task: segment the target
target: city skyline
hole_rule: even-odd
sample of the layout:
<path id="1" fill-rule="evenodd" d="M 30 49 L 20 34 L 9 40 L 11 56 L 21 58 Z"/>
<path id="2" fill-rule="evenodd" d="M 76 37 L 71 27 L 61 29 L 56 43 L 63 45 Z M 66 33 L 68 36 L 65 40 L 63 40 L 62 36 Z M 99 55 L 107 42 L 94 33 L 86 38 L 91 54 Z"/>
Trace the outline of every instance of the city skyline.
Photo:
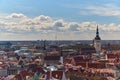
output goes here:
<path id="1" fill-rule="evenodd" d="M 120 40 L 119 36 L 120 32 L 120 7 L 119 5 L 120 1 L 118 0 L 91 0 L 93 1 L 85 0 L 75 0 L 77 1 L 69 0 L 59 0 L 61 1 L 53 0 L 52 1 L 46 0 L 36 0 L 38 1 L 30 0 L 14 0 L 16 1 L 8 0 L 1 0 L 0 3 L 0 40 L 38 40 L 40 39 L 45 40 L 43 39 L 50 40 L 56 40 L 54 39 L 61 40 L 93 40 L 96 34 L 96 29 L 98 24 L 101 39 L 104 40 Z"/>

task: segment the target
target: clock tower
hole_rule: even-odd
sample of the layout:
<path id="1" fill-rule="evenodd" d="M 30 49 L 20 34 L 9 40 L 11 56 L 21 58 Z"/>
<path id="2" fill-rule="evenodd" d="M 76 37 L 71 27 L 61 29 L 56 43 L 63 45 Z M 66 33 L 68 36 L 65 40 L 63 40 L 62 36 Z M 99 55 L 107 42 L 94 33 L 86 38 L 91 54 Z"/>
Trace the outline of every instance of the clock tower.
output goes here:
<path id="1" fill-rule="evenodd" d="M 96 31 L 96 36 L 94 40 L 94 46 L 97 54 L 100 54 L 101 50 L 101 38 L 99 36 L 99 32 L 98 25 Z"/>

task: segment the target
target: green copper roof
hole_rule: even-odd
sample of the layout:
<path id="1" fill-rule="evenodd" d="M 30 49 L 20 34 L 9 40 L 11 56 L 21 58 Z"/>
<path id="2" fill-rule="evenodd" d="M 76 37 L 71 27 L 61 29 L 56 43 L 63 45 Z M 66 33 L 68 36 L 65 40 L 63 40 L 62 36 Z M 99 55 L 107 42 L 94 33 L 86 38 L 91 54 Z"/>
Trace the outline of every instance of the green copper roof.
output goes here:
<path id="1" fill-rule="evenodd" d="M 100 40 L 102 39 L 98 36 L 100 35 L 96 35 L 95 40 Z"/>

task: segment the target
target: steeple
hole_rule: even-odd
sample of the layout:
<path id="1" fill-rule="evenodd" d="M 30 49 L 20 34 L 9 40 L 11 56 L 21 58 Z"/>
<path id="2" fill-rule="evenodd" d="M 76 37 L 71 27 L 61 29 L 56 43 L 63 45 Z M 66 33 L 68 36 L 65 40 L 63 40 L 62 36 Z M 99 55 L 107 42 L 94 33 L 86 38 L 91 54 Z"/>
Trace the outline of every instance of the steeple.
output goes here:
<path id="1" fill-rule="evenodd" d="M 98 26 L 97 24 L 96 35 L 95 40 L 101 40 L 101 38 L 99 36 L 99 31 Z"/>
<path id="2" fill-rule="evenodd" d="M 97 24 L 96 35 L 96 36 L 94 40 L 94 46 L 96 50 L 96 53 L 100 55 L 101 49 L 101 38 L 99 36 L 99 31 L 98 26 Z"/>
<path id="3" fill-rule="evenodd" d="M 99 35 L 98 25 L 97 24 L 96 35 Z"/>

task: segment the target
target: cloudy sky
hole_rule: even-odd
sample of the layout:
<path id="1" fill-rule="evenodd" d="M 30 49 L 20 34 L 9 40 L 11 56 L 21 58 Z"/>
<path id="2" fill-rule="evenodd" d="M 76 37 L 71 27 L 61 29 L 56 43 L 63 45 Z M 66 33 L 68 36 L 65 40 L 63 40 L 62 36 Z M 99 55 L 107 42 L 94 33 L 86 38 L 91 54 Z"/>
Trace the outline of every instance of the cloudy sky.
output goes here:
<path id="1" fill-rule="evenodd" d="M 101 39 L 106 40 L 120 40 L 120 35 L 119 37 L 120 31 L 120 0 L 0 0 L 0 40 L 39 40 L 43 39 L 52 40 L 58 39 L 59 40 L 90 40 L 94 39 L 96 31 L 96 27 L 98 24 Z"/>

